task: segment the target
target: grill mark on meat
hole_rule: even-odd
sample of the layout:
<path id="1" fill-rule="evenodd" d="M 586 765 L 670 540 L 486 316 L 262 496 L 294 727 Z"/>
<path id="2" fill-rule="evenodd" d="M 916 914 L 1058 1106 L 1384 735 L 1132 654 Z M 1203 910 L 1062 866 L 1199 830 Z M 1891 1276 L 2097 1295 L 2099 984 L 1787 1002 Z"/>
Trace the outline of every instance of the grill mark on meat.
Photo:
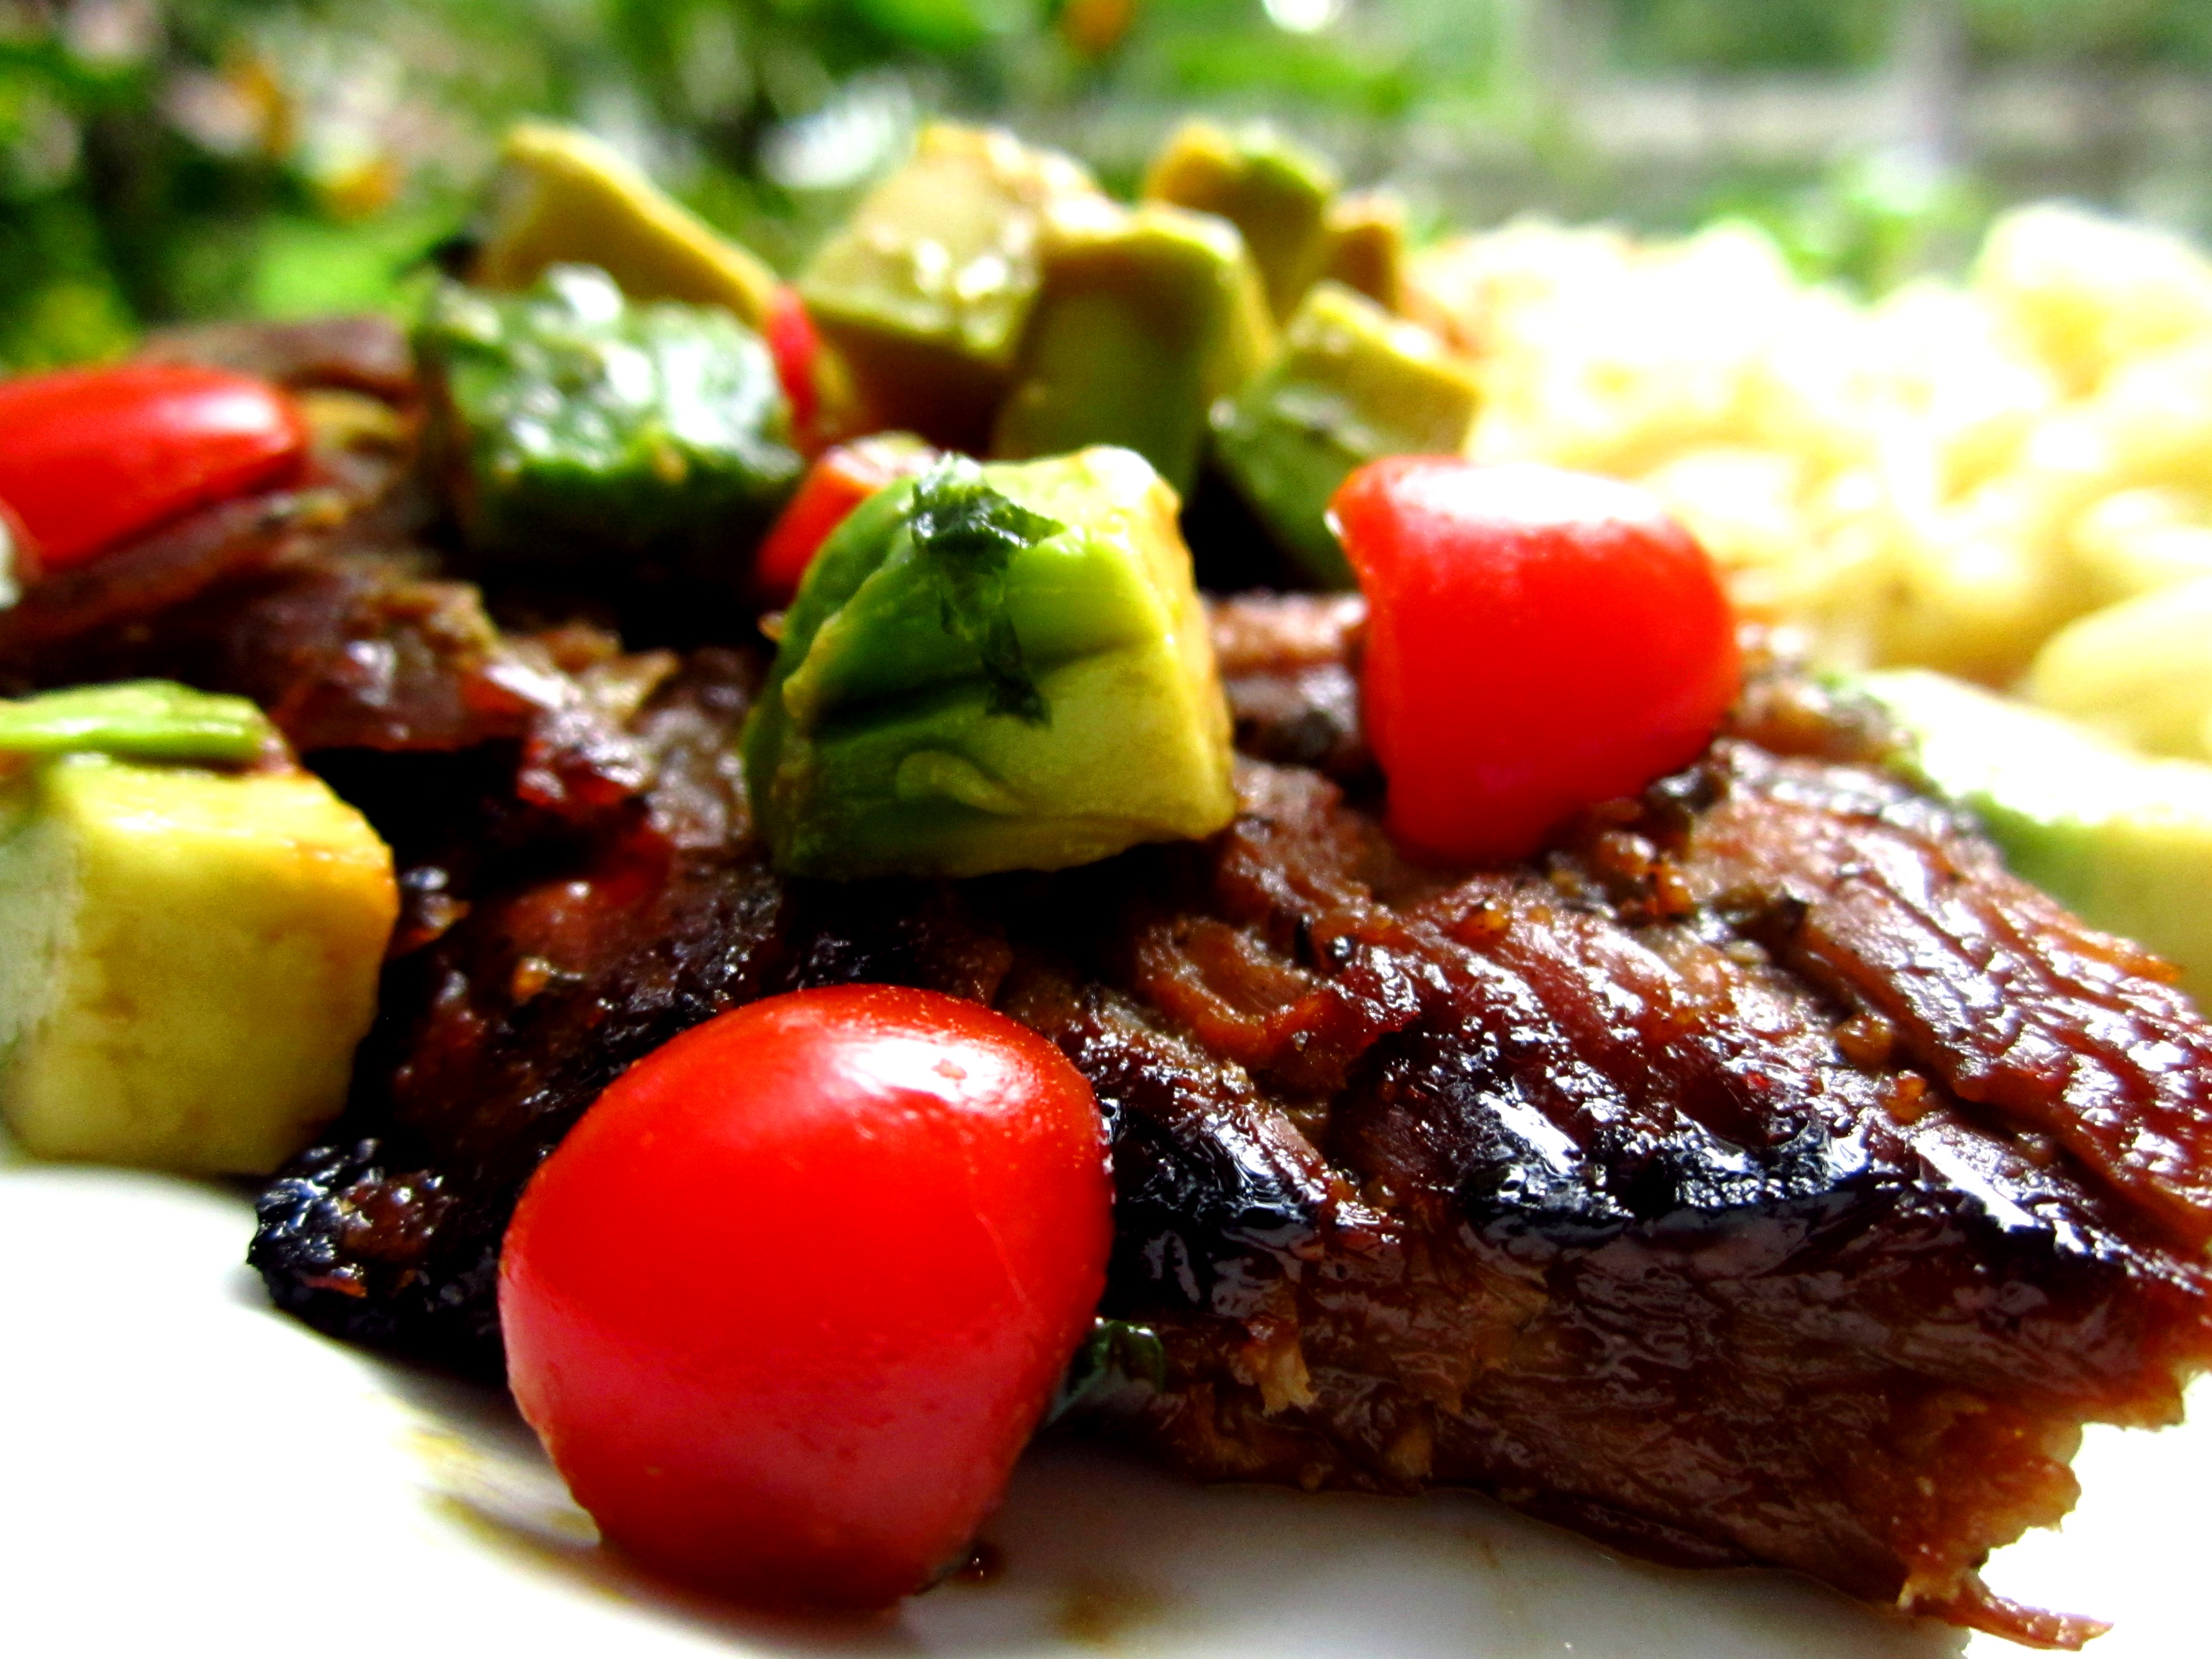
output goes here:
<path id="1" fill-rule="evenodd" d="M 1793 967 L 1887 1019 L 1911 1055 L 1956 1095 L 2027 1129 L 2054 1135 L 2087 1169 L 2184 1245 L 2201 1249 L 2212 1237 L 2212 1036 L 2172 981 L 2173 970 L 2136 946 L 2086 928 L 2047 897 L 2003 872 L 1988 845 L 1963 834 L 1948 816 L 1888 781 L 1766 756 L 1738 741 L 1721 744 L 1708 764 L 1725 781 L 1729 798 L 1698 830 L 1691 884 L 1717 899 L 1785 897 L 1796 908 L 1782 947 Z"/>
<path id="2" fill-rule="evenodd" d="M 1139 1007 L 1096 984 L 1082 985 L 1056 974 L 1038 971 L 1012 989 L 1000 1006 L 1058 1044 L 1091 1083 L 1109 1120 L 1112 1138 L 1117 1224 L 1112 1277 L 1146 1293 L 1234 1320 L 1264 1315 L 1275 1282 L 1318 1251 L 1318 1229 L 1342 1194 L 1316 1148 L 1240 1073 L 1188 1041 L 1152 1027 Z"/>

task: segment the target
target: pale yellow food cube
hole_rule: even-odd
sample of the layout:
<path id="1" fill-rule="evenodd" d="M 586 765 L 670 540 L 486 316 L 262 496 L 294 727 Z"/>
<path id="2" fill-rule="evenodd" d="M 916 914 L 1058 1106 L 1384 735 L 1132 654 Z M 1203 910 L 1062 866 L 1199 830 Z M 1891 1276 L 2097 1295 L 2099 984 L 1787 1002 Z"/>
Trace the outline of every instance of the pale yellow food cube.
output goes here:
<path id="1" fill-rule="evenodd" d="M 358 814 L 307 773 L 228 773 L 76 755 L 20 768 L 0 786 L 0 1109 L 20 1143 L 38 1155 L 207 1173 L 266 1174 L 305 1145 L 343 1103 L 354 1049 L 373 1019 L 380 969 L 398 908 L 391 853 Z"/>

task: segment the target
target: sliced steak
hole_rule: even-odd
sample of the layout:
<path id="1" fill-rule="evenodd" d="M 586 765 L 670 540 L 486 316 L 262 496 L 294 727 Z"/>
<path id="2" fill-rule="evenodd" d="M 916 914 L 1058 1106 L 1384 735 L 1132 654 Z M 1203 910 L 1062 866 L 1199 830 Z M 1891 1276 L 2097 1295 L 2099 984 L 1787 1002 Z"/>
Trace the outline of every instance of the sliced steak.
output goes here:
<path id="1" fill-rule="evenodd" d="M 948 884 L 787 883 L 764 866 L 728 748 L 757 665 L 697 658 L 623 726 L 650 781 L 614 815 L 487 884 L 435 940 L 398 963 L 347 1125 L 268 1188 L 253 1255 L 277 1300 L 325 1328 L 495 1368 L 497 1243 L 521 1183 L 609 1079 L 676 1031 L 754 996 L 815 983 L 888 980 L 993 1002 L 1053 1038 L 1090 1079 L 1114 1127 L 1118 1237 L 1105 1312 L 1153 1328 L 1167 1364 L 1096 1395 L 1100 1422 L 1199 1475 L 1398 1491 L 1465 1484 L 1661 1559 L 1794 1565 L 1865 1597 L 2047 1645 L 2077 1646 L 2096 1626 L 2002 1602 L 1974 1575 L 1988 1550 L 2066 1511 L 2080 1425 L 2174 1421 L 2185 1376 L 2211 1361 L 2209 1032 L 2154 960 L 2088 930 L 2004 873 L 1971 829 L 1882 774 L 1880 726 L 1768 664 L 1728 732 L 1695 767 L 1566 828 L 1540 861 L 1505 870 L 1437 871 L 1407 865 L 1379 833 L 1348 676 L 1358 615 L 1340 602 L 1246 600 L 1221 610 L 1222 659 L 1246 744 L 1240 819 L 1210 843 L 1140 849 L 1085 870 Z M 1278 763 L 1301 729 L 1329 772 Z"/>

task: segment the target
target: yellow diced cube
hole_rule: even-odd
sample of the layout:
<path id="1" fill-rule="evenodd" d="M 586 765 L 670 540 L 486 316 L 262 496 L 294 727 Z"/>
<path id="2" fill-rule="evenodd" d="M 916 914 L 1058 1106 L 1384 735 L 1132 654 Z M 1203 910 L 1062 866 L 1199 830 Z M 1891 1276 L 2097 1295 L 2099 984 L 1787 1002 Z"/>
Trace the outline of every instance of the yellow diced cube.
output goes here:
<path id="1" fill-rule="evenodd" d="M 307 773 L 228 773 L 78 754 L 21 768 L 0 787 L 0 1109 L 21 1145 L 36 1154 L 206 1173 L 268 1173 L 302 1146 L 343 1104 L 354 1049 L 374 1018 L 379 973 L 398 907 L 391 853 L 360 815 Z"/>

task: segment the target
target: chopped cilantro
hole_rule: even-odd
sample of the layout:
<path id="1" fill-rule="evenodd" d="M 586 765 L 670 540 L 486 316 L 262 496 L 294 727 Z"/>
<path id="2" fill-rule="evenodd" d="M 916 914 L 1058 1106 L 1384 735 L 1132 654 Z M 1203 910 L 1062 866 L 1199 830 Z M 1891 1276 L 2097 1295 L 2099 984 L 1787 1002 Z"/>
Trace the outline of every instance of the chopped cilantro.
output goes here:
<path id="1" fill-rule="evenodd" d="M 954 458 L 939 465 L 918 482 L 909 518 L 912 538 L 933 579 L 945 630 L 976 649 L 985 677 L 990 712 L 1012 715 L 1034 725 L 1048 724 L 1049 711 L 1026 662 L 1006 605 L 1006 574 L 1011 557 L 1065 529 L 1060 523 L 1023 507 L 985 482 L 973 463 Z"/>

